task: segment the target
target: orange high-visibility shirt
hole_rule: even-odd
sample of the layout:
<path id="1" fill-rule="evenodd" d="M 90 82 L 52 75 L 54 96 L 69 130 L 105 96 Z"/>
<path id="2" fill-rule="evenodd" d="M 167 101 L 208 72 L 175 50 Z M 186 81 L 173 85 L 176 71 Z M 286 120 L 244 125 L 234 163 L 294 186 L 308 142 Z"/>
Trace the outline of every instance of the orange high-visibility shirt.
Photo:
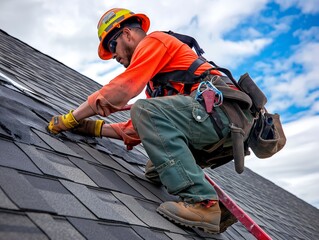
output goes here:
<path id="1" fill-rule="evenodd" d="M 162 32 L 153 32 L 145 37 L 137 46 L 133 54 L 130 64 L 123 73 L 120 74 L 99 90 L 88 97 L 88 102 L 92 109 L 98 114 L 103 116 L 107 116 L 119 110 L 127 104 L 129 100 L 141 93 L 149 81 L 151 87 L 153 86 L 151 80 L 156 74 L 164 72 L 170 72 L 176 70 L 187 70 L 192 63 L 198 58 L 197 54 L 185 44 L 180 41 L 176 38 Z M 133 127 L 131 120 L 124 123 L 116 123 L 111 125 L 118 135 L 124 140 L 125 144 L 134 145 L 140 143 L 139 138 Z M 204 63 L 194 72 L 198 76 L 206 70 L 211 68 L 211 64 Z M 171 82 L 173 87 L 182 93 L 184 88 L 182 83 Z M 213 73 L 219 75 L 219 71 L 213 71 Z M 192 89 L 198 87 L 195 83 Z"/>

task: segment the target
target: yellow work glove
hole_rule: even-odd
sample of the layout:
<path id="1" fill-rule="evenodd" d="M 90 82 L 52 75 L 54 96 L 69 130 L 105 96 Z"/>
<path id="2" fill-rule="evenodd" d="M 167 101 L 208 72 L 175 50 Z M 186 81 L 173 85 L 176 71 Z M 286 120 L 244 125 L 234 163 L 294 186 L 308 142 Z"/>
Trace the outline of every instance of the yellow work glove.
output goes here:
<path id="1" fill-rule="evenodd" d="M 73 110 L 71 110 L 68 114 L 53 116 L 47 128 L 49 132 L 53 134 L 57 134 L 63 131 L 67 131 L 70 130 L 79 125 L 79 124 L 72 114 L 73 112 Z"/>
<path id="2" fill-rule="evenodd" d="M 94 120 L 84 119 L 80 121 L 78 126 L 72 130 L 72 132 L 80 135 L 92 137 L 101 137 L 101 134 L 102 128 L 105 122 L 102 120 Z"/>

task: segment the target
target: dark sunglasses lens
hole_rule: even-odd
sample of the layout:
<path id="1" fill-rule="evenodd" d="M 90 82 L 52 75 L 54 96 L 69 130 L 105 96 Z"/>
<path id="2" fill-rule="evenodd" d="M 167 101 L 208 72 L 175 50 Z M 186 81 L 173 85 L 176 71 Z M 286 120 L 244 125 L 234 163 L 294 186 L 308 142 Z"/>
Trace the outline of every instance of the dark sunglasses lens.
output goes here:
<path id="1" fill-rule="evenodd" d="M 110 40 L 109 49 L 111 53 L 115 53 L 116 49 L 117 42 L 115 41 L 117 40 L 112 40 L 111 42 Z"/>

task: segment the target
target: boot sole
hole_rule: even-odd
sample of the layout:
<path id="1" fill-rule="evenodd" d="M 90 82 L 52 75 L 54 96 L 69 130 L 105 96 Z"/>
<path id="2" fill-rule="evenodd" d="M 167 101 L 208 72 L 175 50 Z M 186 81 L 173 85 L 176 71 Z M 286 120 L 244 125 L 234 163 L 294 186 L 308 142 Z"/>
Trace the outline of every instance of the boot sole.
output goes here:
<path id="1" fill-rule="evenodd" d="M 170 212 L 163 208 L 162 208 L 159 206 L 156 211 L 164 217 L 180 225 L 192 228 L 202 229 L 203 231 L 207 233 L 216 234 L 220 233 L 220 230 L 219 225 L 214 225 L 207 223 L 198 222 L 190 221 L 186 220 L 175 215 L 170 213 Z"/>

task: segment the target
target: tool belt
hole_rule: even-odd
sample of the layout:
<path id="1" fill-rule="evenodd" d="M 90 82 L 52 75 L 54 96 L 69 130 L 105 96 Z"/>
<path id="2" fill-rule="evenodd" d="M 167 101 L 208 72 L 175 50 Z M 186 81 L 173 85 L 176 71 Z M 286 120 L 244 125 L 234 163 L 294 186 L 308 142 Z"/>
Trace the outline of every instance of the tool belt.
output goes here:
<path id="1" fill-rule="evenodd" d="M 234 159 L 236 172 L 242 173 L 244 168 L 244 159 L 245 155 L 249 154 L 248 148 L 245 144 L 245 142 L 248 138 L 250 134 L 250 131 L 253 125 L 253 117 L 249 115 L 249 110 L 252 106 L 252 100 L 246 93 L 231 87 L 230 82 L 227 77 L 223 76 L 209 75 L 202 81 L 204 82 L 209 81 L 222 93 L 223 101 L 219 106 L 227 116 L 230 122 L 229 126 L 230 132 L 225 136 L 222 134 L 223 126 L 216 111 L 211 108 L 210 104 L 207 104 L 214 95 L 213 91 L 203 91 L 203 96 L 199 102 L 205 107 L 208 114 L 209 114 L 214 127 L 220 139 L 219 142 L 207 147 L 200 151 L 196 150 L 192 151 L 195 158 L 201 167 L 210 167 L 214 168 Z M 231 147 L 225 147 L 225 142 L 231 140 Z"/>
<path id="2" fill-rule="evenodd" d="M 236 173 L 242 173 L 244 169 L 244 157 L 250 154 L 249 147 L 251 148 L 257 157 L 262 158 L 270 157 L 281 149 L 285 145 L 286 139 L 284 135 L 278 114 L 265 113 L 264 106 L 268 100 L 263 93 L 253 81 L 247 73 L 240 77 L 238 84 L 240 89 L 235 89 L 231 86 L 232 82 L 225 76 L 216 76 L 208 75 L 204 81 L 208 80 L 223 94 L 223 102 L 219 106 L 226 114 L 230 122 L 229 126 L 230 132 L 224 137 L 221 132 L 224 126 L 221 126 L 218 114 L 211 108 L 212 103 L 205 95 L 210 99 L 216 95 L 213 93 L 205 93 L 200 101 L 205 108 L 210 117 L 214 127 L 220 138 L 219 142 L 207 147 L 202 150 L 191 149 L 196 160 L 201 167 L 209 167 L 214 168 L 226 163 L 234 159 Z M 227 142 L 231 142 L 230 146 L 224 143 Z"/>

